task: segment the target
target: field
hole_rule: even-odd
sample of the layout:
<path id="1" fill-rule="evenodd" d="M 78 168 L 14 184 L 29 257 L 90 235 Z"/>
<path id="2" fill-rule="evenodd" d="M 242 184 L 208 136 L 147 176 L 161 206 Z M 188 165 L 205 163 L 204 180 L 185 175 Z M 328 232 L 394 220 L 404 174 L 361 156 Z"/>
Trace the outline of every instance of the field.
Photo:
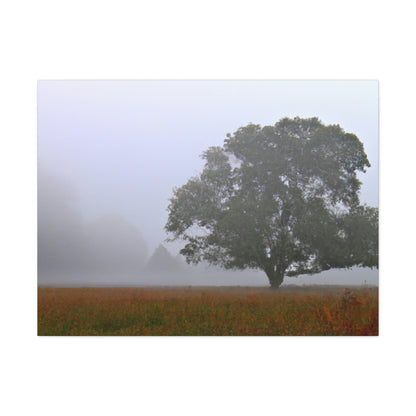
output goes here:
<path id="1" fill-rule="evenodd" d="M 289 287 L 274 291 L 263 288 L 63 288 L 38 288 L 38 335 L 242 335 L 378 335 L 378 289 L 365 287 L 348 289 L 336 287 Z"/>

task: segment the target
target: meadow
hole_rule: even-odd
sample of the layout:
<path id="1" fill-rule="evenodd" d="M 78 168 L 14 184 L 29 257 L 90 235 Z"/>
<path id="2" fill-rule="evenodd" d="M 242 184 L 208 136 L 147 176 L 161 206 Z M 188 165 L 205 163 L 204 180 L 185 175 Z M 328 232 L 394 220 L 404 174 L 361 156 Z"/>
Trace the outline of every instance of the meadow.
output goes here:
<path id="1" fill-rule="evenodd" d="M 38 335 L 118 335 L 132 335 L 209 336 L 213 335 L 238 336 L 254 335 L 258 336 L 275 335 L 280 336 L 367 335 L 371 336 L 378 335 L 378 287 L 357 287 L 352 289 L 327 286 L 292 287 L 286 286 L 274 291 L 264 288 L 199 288 L 193 287 L 179 288 L 38 288 Z"/>

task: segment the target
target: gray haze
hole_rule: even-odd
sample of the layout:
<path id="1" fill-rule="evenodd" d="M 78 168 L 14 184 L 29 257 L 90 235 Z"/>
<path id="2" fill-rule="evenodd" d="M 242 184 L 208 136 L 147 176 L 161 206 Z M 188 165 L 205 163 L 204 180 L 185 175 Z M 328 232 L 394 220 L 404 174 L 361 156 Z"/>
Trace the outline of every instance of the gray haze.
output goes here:
<path id="1" fill-rule="evenodd" d="M 268 285 L 265 274 L 252 271 L 227 273 L 204 266 L 192 270 L 176 257 L 181 244 L 163 242 L 166 238 L 163 228 L 167 219 L 167 206 L 173 187 L 183 185 L 189 178 L 202 170 L 203 162 L 198 156 L 210 146 L 222 144 L 226 135 L 251 122 L 270 126 L 283 117 L 318 117 L 326 124 L 338 124 L 348 132 L 356 134 L 363 143 L 372 167 L 360 177 L 363 182 L 361 201 L 378 207 L 378 83 L 374 81 L 39 81 L 38 86 L 38 188 L 39 283 L 47 284 L 79 284 L 86 283 L 109 284 L 216 284 Z M 378 283 L 377 270 L 355 269 L 350 271 L 328 271 L 316 276 L 286 279 L 284 283 L 339 284 Z M 148 263 L 156 256 L 161 242 L 180 268 L 167 280 L 165 273 L 153 269 Z"/>

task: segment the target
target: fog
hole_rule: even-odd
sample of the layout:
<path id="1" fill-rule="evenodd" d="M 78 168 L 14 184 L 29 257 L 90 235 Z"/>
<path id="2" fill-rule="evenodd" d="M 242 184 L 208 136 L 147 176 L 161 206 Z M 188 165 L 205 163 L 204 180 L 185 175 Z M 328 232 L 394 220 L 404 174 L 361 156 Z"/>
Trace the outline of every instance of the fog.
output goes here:
<path id="1" fill-rule="evenodd" d="M 202 170 L 203 163 L 199 155 L 210 146 L 221 145 L 226 135 L 251 122 L 263 125 L 273 124 L 283 117 L 318 117 L 326 124 L 338 124 L 348 132 L 356 134 L 363 143 L 372 167 L 359 178 L 363 181 L 361 201 L 378 207 L 378 83 L 374 81 L 38 81 L 38 271 L 39 285 L 241 285 L 268 286 L 265 273 L 256 271 L 226 272 L 206 265 L 188 266 L 178 254 L 181 244 L 167 243 L 164 228 L 167 218 L 167 206 L 173 187 L 180 186 Z M 349 270 L 330 270 L 319 275 L 285 279 L 285 284 L 378 284 L 378 270 L 356 269 Z"/>
<path id="2" fill-rule="evenodd" d="M 137 278 L 138 271 L 142 269 L 147 258 L 148 248 L 138 228 L 130 224 L 118 214 L 112 213 L 105 215 L 93 220 L 85 220 L 80 213 L 73 208 L 76 199 L 71 189 L 66 182 L 50 173 L 40 170 L 38 174 L 38 267 L 40 283 L 79 283 L 85 281 L 92 283 L 101 283 L 115 281 L 134 282 Z"/>

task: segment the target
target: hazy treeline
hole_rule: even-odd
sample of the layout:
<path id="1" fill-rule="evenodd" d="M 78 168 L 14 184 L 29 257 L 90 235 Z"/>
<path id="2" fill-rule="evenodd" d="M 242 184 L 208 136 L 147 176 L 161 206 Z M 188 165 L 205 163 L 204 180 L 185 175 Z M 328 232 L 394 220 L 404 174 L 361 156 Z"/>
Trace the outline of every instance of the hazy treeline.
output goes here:
<path id="1" fill-rule="evenodd" d="M 148 250 L 145 242 L 139 230 L 130 224 L 117 214 L 110 214 L 93 221 L 87 221 L 76 210 L 73 206 L 76 200 L 73 190 L 64 180 L 44 171 L 39 171 L 38 176 L 38 270 L 40 282 L 44 276 L 55 274 L 55 279 L 59 279 L 59 275 L 94 273 L 110 273 L 115 272 L 123 274 L 135 273 L 143 267 L 148 255 Z"/>

